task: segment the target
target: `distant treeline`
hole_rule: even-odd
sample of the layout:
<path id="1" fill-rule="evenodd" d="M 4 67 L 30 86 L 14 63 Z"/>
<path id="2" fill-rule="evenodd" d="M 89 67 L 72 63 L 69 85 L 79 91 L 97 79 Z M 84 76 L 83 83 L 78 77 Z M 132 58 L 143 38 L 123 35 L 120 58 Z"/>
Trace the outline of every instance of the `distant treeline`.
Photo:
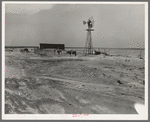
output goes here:
<path id="1" fill-rule="evenodd" d="M 39 46 L 5 46 L 5 48 L 39 48 Z"/>
<path id="2" fill-rule="evenodd" d="M 93 47 L 93 49 L 117 49 L 130 50 L 130 49 L 133 50 L 145 50 L 145 48 L 111 48 L 99 47 Z M 66 47 L 64 48 L 73 49 L 85 49 L 85 47 Z"/>
<path id="3" fill-rule="evenodd" d="M 130 50 L 145 50 L 145 48 L 112 48 L 98 47 L 93 47 L 93 49 L 117 49 Z M 5 48 L 39 48 L 39 46 L 5 46 Z M 67 49 L 85 49 L 85 47 L 64 47 Z"/>

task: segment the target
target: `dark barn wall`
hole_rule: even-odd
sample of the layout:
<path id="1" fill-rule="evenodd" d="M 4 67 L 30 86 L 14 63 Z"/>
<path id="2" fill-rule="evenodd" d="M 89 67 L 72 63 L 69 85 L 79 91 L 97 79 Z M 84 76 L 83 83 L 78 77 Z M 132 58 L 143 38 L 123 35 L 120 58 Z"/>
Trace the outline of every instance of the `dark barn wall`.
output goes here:
<path id="1" fill-rule="evenodd" d="M 60 49 L 64 50 L 65 49 L 65 45 L 63 44 L 40 44 L 40 49 L 44 49 L 51 48 Z"/>

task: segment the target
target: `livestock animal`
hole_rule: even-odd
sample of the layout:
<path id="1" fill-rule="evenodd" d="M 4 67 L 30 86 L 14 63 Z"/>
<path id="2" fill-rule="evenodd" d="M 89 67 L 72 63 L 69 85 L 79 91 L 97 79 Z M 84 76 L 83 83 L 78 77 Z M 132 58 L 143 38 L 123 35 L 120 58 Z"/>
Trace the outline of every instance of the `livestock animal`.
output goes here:
<path id="1" fill-rule="evenodd" d="M 59 54 L 62 53 L 62 50 L 58 49 L 60 50 L 57 50 L 58 55 Z"/>
<path id="2" fill-rule="evenodd" d="M 66 52 L 69 54 L 70 54 L 70 57 L 73 53 L 76 57 L 77 54 L 76 51 L 71 50 Z"/>
<path id="3" fill-rule="evenodd" d="M 10 49 L 6 51 L 12 52 L 14 51 Z"/>
<path id="4" fill-rule="evenodd" d="M 105 52 L 100 53 L 103 54 L 107 56 L 110 55 Z"/>
<path id="5" fill-rule="evenodd" d="M 99 51 L 95 51 L 95 55 L 98 55 L 102 53 Z"/>
<path id="6" fill-rule="evenodd" d="M 105 52 L 95 51 L 95 55 L 103 54 L 107 56 L 108 55 L 110 55 Z"/>
<path id="7" fill-rule="evenodd" d="M 26 48 L 24 49 L 20 49 L 20 52 L 28 52 L 30 51 Z"/>
<path id="8" fill-rule="evenodd" d="M 57 50 L 54 50 L 54 56 L 57 51 L 57 55 L 58 53 L 60 55 L 62 52 L 63 51 L 59 49 L 55 49 Z"/>

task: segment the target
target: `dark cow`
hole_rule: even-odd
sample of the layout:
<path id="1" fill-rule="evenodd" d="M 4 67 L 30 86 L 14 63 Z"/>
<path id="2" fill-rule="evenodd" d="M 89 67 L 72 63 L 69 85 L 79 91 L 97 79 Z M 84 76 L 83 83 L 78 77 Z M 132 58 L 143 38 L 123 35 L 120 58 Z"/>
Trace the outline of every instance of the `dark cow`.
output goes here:
<path id="1" fill-rule="evenodd" d="M 11 49 L 8 50 L 9 52 L 13 52 L 13 50 Z"/>
<path id="2" fill-rule="evenodd" d="M 76 57 L 77 54 L 76 51 L 71 50 L 66 52 L 69 54 L 70 54 L 70 57 L 73 53 Z"/>
<path id="3" fill-rule="evenodd" d="M 30 51 L 26 48 L 24 49 L 20 49 L 20 52 L 28 52 Z"/>
<path id="4" fill-rule="evenodd" d="M 60 50 L 57 50 L 58 55 L 59 54 L 62 53 L 62 50 L 58 49 Z"/>
<path id="5" fill-rule="evenodd" d="M 58 53 L 60 55 L 62 52 L 62 50 L 59 49 L 55 50 L 54 51 L 54 56 L 57 51 L 57 55 Z"/>
<path id="6" fill-rule="evenodd" d="M 107 52 L 103 52 L 101 53 L 107 56 L 110 54 L 105 53 Z"/>
<path id="7" fill-rule="evenodd" d="M 95 51 L 95 55 L 98 55 L 103 54 L 107 56 L 108 55 L 110 55 L 105 52 Z"/>
<path id="8" fill-rule="evenodd" d="M 95 55 L 98 55 L 102 53 L 99 51 L 95 51 Z"/>

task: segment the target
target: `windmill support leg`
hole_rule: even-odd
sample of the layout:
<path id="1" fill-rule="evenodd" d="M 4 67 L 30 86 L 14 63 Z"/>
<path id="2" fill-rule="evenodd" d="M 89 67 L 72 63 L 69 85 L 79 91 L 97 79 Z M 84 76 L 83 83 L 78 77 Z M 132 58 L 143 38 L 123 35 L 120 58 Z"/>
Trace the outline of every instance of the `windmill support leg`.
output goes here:
<path id="1" fill-rule="evenodd" d="M 91 31 L 87 31 L 87 37 L 85 46 L 86 52 L 86 54 L 93 54 L 93 49 L 92 38 Z"/>

